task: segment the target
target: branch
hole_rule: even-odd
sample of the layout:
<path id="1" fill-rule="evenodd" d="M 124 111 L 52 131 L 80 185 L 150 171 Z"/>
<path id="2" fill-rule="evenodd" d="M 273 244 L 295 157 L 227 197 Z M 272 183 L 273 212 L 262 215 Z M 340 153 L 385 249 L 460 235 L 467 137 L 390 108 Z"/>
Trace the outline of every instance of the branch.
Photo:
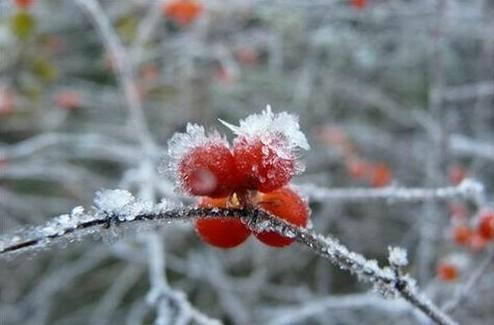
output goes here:
<path id="1" fill-rule="evenodd" d="M 457 186 L 433 188 L 421 188 L 389 187 L 376 189 L 362 188 L 351 188 L 331 189 L 310 185 L 300 185 L 296 187 L 303 193 L 309 196 L 313 200 L 320 201 L 335 200 L 333 201 L 364 202 L 375 200 L 385 200 L 391 202 L 401 201 L 404 202 L 420 202 L 442 200 L 447 200 L 456 198 L 460 198 L 473 201 L 477 203 L 483 201 L 484 187 L 481 183 L 471 179 L 466 179 Z"/>
<path id="2" fill-rule="evenodd" d="M 128 192 L 120 190 L 98 192 L 93 213 L 87 215 L 82 207 L 76 207 L 70 215 L 63 215 L 42 226 L 24 229 L 15 234 L 0 238 L 0 257 L 36 250 L 64 240 L 68 242 L 79 240 L 88 235 L 104 231 L 115 232 L 122 227 L 134 225 L 155 225 L 163 222 L 184 221 L 190 221 L 198 217 L 240 218 L 255 232 L 274 231 L 286 237 L 293 238 L 298 242 L 308 247 L 315 253 L 325 258 L 338 267 L 349 272 L 362 280 L 371 284 L 385 296 L 394 297 L 400 296 L 420 310 L 432 320 L 438 324 L 446 325 L 457 324 L 417 290 L 413 279 L 407 275 L 403 275 L 399 268 L 405 258 L 401 258 L 399 253 L 390 255 L 391 268 L 380 268 L 375 260 L 367 260 L 364 256 L 350 251 L 331 236 L 325 237 L 311 230 L 294 226 L 272 215 L 261 209 L 230 209 L 178 207 L 173 208 L 166 202 L 155 205 L 143 201 L 137 200 Z"/>

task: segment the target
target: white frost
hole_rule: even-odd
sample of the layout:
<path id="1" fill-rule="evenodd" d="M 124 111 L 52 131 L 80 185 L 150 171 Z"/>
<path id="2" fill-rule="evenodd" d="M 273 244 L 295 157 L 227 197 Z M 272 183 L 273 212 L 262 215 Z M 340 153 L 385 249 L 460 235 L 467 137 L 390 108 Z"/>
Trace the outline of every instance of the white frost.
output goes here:
<path id="1" fill-rule="evenodd" d="M 219 121 L 230 129 L 236 134 L 240 136 L 255 137 L 263 137 L 272 134 L 281 134 L 290 148 L 300 148 L 306 150 L 310 149 L 307 139 L 302 131 L 300 131 L 298 116 L 285 112 L 277 113 L 273 113 L 270 105 L 267 105 L 266 110 L 259 114 L 253 114 L 240 121 L 240 125 L 236 126 L 221 120 Z"/>
<path id="2" fill-rule="evenodd" d="M 406 266 L 408 263 L 407 252 L 405 249 L 398 247 L 388 247 L 389 253 L 389 260 L 390 264 L 395 266 L 402 267 Z"/>
<path id="3" fill-rule="evenodd" d="M 123 207 L 135 201 L 134 196 L 130 192 L 123 190 L 103 190 L 97 192 L 95 197 L 94 203 L 97 208 L 106 212 L 112 213 L 116 213 L 120 212 Z"/>

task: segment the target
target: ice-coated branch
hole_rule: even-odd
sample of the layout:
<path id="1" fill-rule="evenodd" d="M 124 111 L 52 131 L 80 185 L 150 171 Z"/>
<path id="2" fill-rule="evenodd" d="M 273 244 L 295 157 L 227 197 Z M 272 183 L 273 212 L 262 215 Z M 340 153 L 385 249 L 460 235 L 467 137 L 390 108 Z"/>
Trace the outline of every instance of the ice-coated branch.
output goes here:
<path id="1" fill-rule="evenodd" d="M 432 188 L 422 188 L 390 187 L 374 189 L 366 188 L 352 188 L 330 189 L 313 185 L 300 185 L 296 187 L 303 193 L 309 196 L 311 200 L 324 201 L 330 200 L 354 202 L 364 202 L 376 200 L 385 200 L 391 202 L 422 202 L 438 200 L 447 200 L 456 198 L 460 198 L 473 201 L 477 203 L 483 200 L 484 192 L 484 186 L 478 181 L 471 179 L 467 179 L 456 186 Z"/>
<path id="2" fill-rule="evenodd" d="M 134 225 L 155 225 L 161 222 L 188 221 L 198 217 L 211 217 L 240 218 L 255 232 L 271 230 L 290 238 L 308 247 L 317 254 L 327 259 L 341 269 L 348 271 L 362 280 L 373 285 L 373 287 L 386 296 L 393 297 L 400 296 L 420 310 L 432 320 L 438 324 L 457 324 L 431 302 L 428 298 L 421 294 L 416 287 L 413 280 L 407 275 L 403 275 L 402 268 L 406 263 L 406 255 L 399 249 L 390 249 L 390 259 L 391 267 L 381 268 L 375 260 L 369 260 L 357 253 L 352 252 L 332 237 L 319 234 L 309 229 L 296 227 L 273 216 L 261 209 L 230 209 L 183 207 L 173 207 L 164 202 L 157 205 L 135 199 L 130 193 L 122 190 L 100 192 L 95 201 L 96 208 L 90 213 L 86 213 L 82 207 L 75 208 L 70 215 L 62 215 L 42 226 L 24 229 L 12 235 L 4 235 L 0 240 L 0 257 L 5 257 L 17 253 L 28 252 L 47 247 L 51 244 L 62 241 L 69 242 L 81 239 L 89 234 L 100 233 L 105 231 L 114 232 L 123 227 Z"/>

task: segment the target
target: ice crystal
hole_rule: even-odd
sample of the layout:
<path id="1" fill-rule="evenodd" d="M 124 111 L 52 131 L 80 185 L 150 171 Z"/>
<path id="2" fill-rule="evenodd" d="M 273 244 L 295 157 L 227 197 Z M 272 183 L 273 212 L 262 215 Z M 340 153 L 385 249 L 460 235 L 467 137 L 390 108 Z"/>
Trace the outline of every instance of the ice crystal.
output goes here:
<path id="1" fill-rule="evenodd" d="M 128 204 L 135 201 L 134 196 L 130 192 L 123 190 L 104 190 L 96 193 L 96 197 L 94 201 L 95 206 L 99 209 L 108 213 L 116 213 L 121 212 L 121 209 Z"/>
<path id="2" fill-rule="evenodd" d="M 399 267 L 403 267 L 407 265 L 408 263 L 407 252 L 405 249 L 398 247 L 388 247 L 389 253 L 389 263 L 394 266 Z"/>

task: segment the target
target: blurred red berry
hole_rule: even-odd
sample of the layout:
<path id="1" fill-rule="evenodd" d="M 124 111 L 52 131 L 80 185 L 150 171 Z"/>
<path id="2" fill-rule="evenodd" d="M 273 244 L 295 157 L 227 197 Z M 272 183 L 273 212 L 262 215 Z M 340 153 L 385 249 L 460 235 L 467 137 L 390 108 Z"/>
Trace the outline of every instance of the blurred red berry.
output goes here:
<path id="1" fill-rule="evenodd" d="M 230 150 L 225 144 L 210 142 L 203 145 L 193 148 L 184 155 L 178 165 L 178 174 L 179 180 L 183 188 L 188 194 L 201 196 L 220 197 L 225 197 L 232 193 L 234 189 L 238 187 L 239 181 L 234 159 Z"/>
<path id="2" fill-rule="evenodd" d="M 13 94 L 8 90 L 4 87 L 0 87 L 0 116 L 4 116 L 13 113 L 14 109 L 14 101 L 15 99 Z"/>
<path id="3" fill-rule="evenodd" d="M 234 55 L 239 62 L 245 65 L 252 66 L 254 66 L 258 64 L 259 60 L 258 54 L 256 50 L 252 48 L 248 47 L 243 47 L 239 48 L 234 51 Z"/>
<path id="4" fill-rule="evenodd" d="M 351 0 L 351 5 L 355 8 L 360 9 L 364 8 L 367 4 L 367 0 Z"/>
<path id="5" fill-rule="evenodd" d="M 439 279 L 445 282 L 452 282 L 458 279 L 459 275 L 459 271 L 456 265 L 453 264 L 448 262 L 440 262 L 437 267 L 436 271 Z"/>
<path id="6" fill-rule="evenodd" d="M 247 226 L 243 224 L 239 218 L 231 218 L 221 217 L 217 218 L 211 217 L 205 217 L 203 218 L 198 218 L 195 223 L 195 228 L 202 240 L 211 245 L 220 248 L 226 249 L 235 247 L 243 243 L 249 236 L 251 232 Z M 222 198 L 216 199 L 204 197 L 200 199 L 198 206 L 200 207 L 215 208 L 226 208 L 228 204 L 228 198 Z"/>
<path id="7" fill-rule="evenodd" d="M 15 4 L 19 7 L 25 9 L 26 9 L 32 6 L 33 5 L 35 0 L 15 0 Z"/>
<path id="8" fill-rule="evenodd" d="M 203 6 L 199 1 L 195 0 L 172 0 L 166 2 L 163 7 L 163 11 L 166 16 L 167 17 L 176 23 L 182 26 L 186 26 L 192 23 L 199 17 L 203 10 Z"/>
<path id="9" fill-rule="evenodd" d="M 494 210 L 483 210 L 485 211 L 481 211 L 479 215 L 478 232 L 485 240 L 494 240 Z"/>
<path id="10" fill-rule="evenodd" d="M 457 185 L 461 183 L 466 177 L 467 174 L 465 169 L 462 166 L 456 165 L 449 167 L 448 173 L 448 177 L 449 181 L 452 185 Z"/>
<path id="11" fill-rule="evenodd" d="M 269 192 L 286 185 L 295 174 L 295 161 L 296 157 L 288 152 L 281 155 L 277 148 L 284 146 L 284 138 L 274 136 L 268 144 L 260 138 L 254 138 L 240 137 L 235 140 L 233 149 L 236 165 L 240 176 L 243 180 L 245 188 L 258 190 L 262 192 Z"/>
<path id="12" fill-rule="evenodd" d="M 309 217 L 309 209 L 305 201 L 295 192 L 289 188 L 287 187 L 268 193 L 260 194 L 258 205 L 264 209 L 283 220 L 297 226 L 304 227 L 307 225 Z M 267 231 L 254 234 L 258 239 L 267 245 L 274 247 L 283 247 L 289 245 L 294 242 L 294 239 L 285 237 L 273 231 Z"/>
<path id="13" fill-rule="evenodd" d="M 477 232 L 473 232 L 469 242 L 469 248 L 476 252 L 479 252 L 484 250 L 487 245 L 487 241 L 482 235 Z"/>
<path id="14" fill-rule="evenodd" d="M 359 180 L 364 179 L 369 175 L 371 171 L 371 167 L 367 161 L 357 158 L 348 158 L 345 163 L 347 172 L 349 176 L 356 180 Z"/>
<path id="15" fill-rule="evenodd" d="M 388 164 L 384 162 L 379 162 L 371 166 L 370 175 L 370 184 L 374 187 L 382 187 L 386 186 L 390 184 L 392 180 L 392 172 Z"/>
<path id="16" fill-rule="evenodd" d="M 67 110 L 74 110 L 80 107 L 81 105 L 81 98 L 79 93 L 74 91 L 69 90 L 65 90 L 60 92 L 56 94 L 54 100 L 57 106 L 61 108 L 63 108 Z"/>
<path id="17" fill-rule="evenodd" d="M 466 225 L 458 225 L 453 228 L 452 233 L 452 237 L 455 243 L 459 245 L 464 246 L 469 244 L 473 234 L 472 230 Z"/>

